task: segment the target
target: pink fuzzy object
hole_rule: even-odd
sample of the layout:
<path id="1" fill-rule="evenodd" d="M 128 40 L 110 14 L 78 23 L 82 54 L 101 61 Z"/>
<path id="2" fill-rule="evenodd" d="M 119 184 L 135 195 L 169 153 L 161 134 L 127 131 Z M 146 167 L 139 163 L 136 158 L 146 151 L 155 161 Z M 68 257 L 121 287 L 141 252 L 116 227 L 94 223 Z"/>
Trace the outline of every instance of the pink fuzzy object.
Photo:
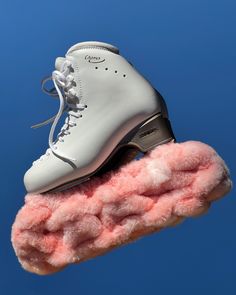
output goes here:
<path id="1" fill-rule="evenodd" d="M 210 203 L 226 194 L 232 188 L 228 170 L 224 162 L 210 146 L 199 142 L 190 141 L 181 144 L 171 143 L 159 146 L 139 160 L 134 160 L 122 166 L 117 170 L 109 172 L 99 177 L 94 177 L 88 182 L 61 193 L 40 195 L 26 195 L 25 204 L 18 214 L 12 229 L 12 242 L 17 256 L 24 269 L 39 274 L 47 274 L 57 271 L 71 263 L 78 263 L 104 253 L 114 248 L 132 241 L 146 234 L 154 232 L 171 225 L 175 225 L 184 218 L 201 214 L 209 208 Z"/>

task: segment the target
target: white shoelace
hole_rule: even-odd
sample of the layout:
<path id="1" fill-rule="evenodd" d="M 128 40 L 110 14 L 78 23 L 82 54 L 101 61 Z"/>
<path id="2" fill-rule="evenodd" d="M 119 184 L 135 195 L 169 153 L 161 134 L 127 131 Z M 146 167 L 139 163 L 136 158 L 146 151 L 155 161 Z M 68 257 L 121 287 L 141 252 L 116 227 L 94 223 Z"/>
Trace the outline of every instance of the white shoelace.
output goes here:
<path id="1" fill-rule="evenodd" d="M 71 117 L 78 118 L 82 117 L 82 114 L 77 110 L 82 110 L 88 106 L 82 103 L 76 103 L 72 101 L 77 98 L 75 90 L 72 88 L 74 84 L 74 79 L 72 75 L 70 75 L 71 68 L 71 64 L 67 59 L 62 65 L 60 71 L 56 70 L 52 72 L 52 77 L 44 79 L 42 83 L 42 87 L 48 80 L 52 80 L 54 84 L 56 92 L 54 91 L 49 91 L 44 88 L 43 87 L 44 91 L 52 96 L 58 96 L 60 101 L 60 106 L 57 114 L 51 118 L 43 122 L 36 125 L 32 126 L 32 128 L 37 128 L 45 125 L 53 121 L 50 131 L 48 140 L 49 146 L 44 155 L 43 155 L 37 160 L 32 163 L 34 164 L 41 160 L 46 156 L 50 155 L 50 152 L 52 152 L 57 156 L 63 159 L 72 161 L 76 161 L 76 159 L 69 157 L 58 150 L 58 148 L 53 141 L 55 129 L 57 125 L 60 118 L 64 111 L 68 111 L 68 116 L 65 121 L 65 123 L 62 127 L 57 137 L 58 141 L 62 142 L 64 141 L 63 137 L 70 134 L 69 128 L 77 125 Z M 72 102 L 69 102 L 71 98 Z"/>

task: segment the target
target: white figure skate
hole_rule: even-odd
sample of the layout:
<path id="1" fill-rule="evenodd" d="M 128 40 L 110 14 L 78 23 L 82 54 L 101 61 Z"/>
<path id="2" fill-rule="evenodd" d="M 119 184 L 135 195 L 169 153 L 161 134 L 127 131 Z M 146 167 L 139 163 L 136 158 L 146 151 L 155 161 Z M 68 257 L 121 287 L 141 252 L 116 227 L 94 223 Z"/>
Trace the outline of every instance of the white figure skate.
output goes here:
<path id="1" fill-rule="evenodd" d="M 52 78 L 55 88 L 50 94 L 59 96 L 60 102 L 60 108 L 56 116 L 34 127 L 40 126 L 53 121 L 49 137 L 49 147 L 44 155 L 40 157 L 24 175 L 25 187 L 29 193 L 39 193 L 61 191 L 88 180 L 92 175 L 96 175 L 107 167 L 124 148 L 133 148 L 144 153 L 159 145 L 175 140 L 168 118 L 167 109 L 163 98 L 137 70 L 124 58 L 119 54 L 119 50 L 112 45 L 100 42 L 82 42 L 71 47 L 64 58 L 57 58 L 55 65 L 56 69 L 52 74 Z M 63 112 L 68 112 L 65 122 L 55 141 L 53 138 L 54 130 Z"/>

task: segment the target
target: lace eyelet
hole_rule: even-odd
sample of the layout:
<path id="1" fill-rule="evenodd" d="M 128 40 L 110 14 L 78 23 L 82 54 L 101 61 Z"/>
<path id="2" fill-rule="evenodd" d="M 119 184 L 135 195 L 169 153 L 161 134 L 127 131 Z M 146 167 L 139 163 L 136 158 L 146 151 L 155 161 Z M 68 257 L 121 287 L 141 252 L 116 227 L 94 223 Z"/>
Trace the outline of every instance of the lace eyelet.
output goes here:
<path id="1" fill-rule="evenodd" d="M 85 109 L 86 108 L 89 106 L 85 105 Z"/>
<path id="2" fill-rule="evenodd" d="M 74 69 L 71 63 L 68 67 L 69 70 L 73 73 L 74 73 Z"/>

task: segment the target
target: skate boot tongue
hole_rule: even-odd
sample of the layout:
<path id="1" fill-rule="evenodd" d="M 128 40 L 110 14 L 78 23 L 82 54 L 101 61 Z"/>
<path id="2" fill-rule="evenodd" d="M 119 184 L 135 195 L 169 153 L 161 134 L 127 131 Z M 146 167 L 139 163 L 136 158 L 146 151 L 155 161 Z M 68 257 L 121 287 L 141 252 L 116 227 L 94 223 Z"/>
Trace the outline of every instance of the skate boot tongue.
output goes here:
<path id="1" fill-rule="evenodd" d="M 67 58 L 62 57 L 58 57 L 57 59 L 56 57 L 55 64 L 55 69 L 59 71 L 60 71 L 61 68 L 66 59 Z"/>
<path id="2" fill-rule="evenodd" d="M 67 51 L 67 54 L 69 54 L 73 52 L 74 51 L 82 49 L 91 48 L 98 48 L 110 51 L 114 53 L 119 54 L 119 49 L 116 47 L 110 44 L 102 42 L 94 41 L 88 41 L 86 42 L 81 42 L 74 45 Z"/>

